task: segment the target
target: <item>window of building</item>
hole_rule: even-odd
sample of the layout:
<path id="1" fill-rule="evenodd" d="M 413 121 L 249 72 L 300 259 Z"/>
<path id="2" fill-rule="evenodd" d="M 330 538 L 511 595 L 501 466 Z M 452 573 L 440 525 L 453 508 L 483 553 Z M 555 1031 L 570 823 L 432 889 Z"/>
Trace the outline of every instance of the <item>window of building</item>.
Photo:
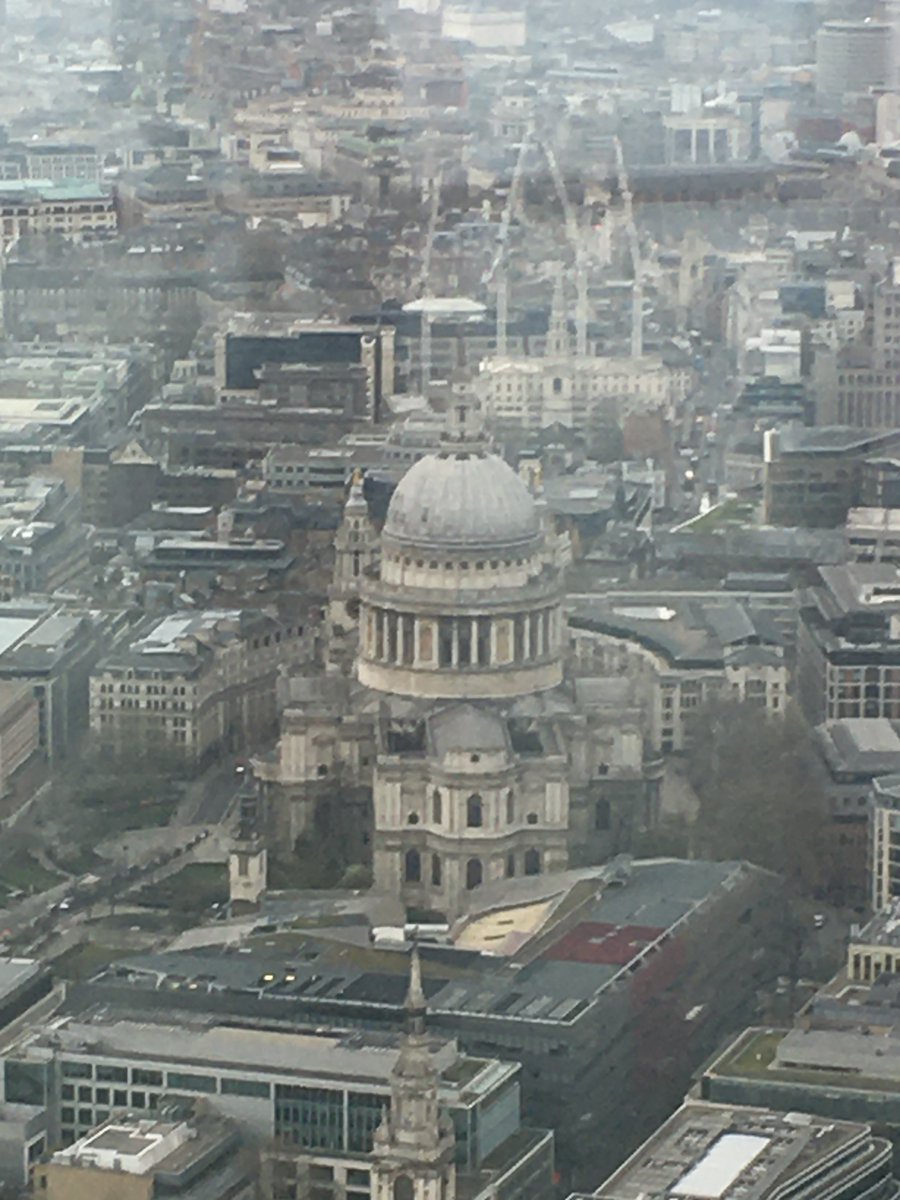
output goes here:
<path id="1" fill-rule="evenodd" d="M 505 802 L 506 804 L 506 820 L 508 824 L 514 823 L 515 817 L 515 803 L 513 789 L 509 789 L 506 794 Z"/>
<path id="2" fill-rule="evenodd" d="M 516 867 L 515 860 L 515 856 L 513 853 L 509 853 L 506 858 L 505 871 L 507 879 L 515 876 L 515 871 Z"/>
<path id="3" fill-rule="evenodd" d="M 474 858 L 469 860 L 466 865 L 466 886 L 467 890 L 473 890 L 482 884 L 483 878 L 483 866 L 480 859 Z"/>
<path id="4" fill-rule="evenodd" d="M 466 820 L 468 828 L 478 828 L 483 826 L 483 806 L 481 797 L 477 794 L 473 794 L 467 799 Z"/>
<path id="5" fill-rule="evenodd" d="M 415 849 L 411 849 L 406 852 L 404 862 L 404 878 L 406 883 L 417 883 L 421 882 L 421 857 L 419 851 Z"/>
<path id="6" fill-rule="evenodd" d="M 524 858 L 524 874 L 527 876 L 534 876 L 541 873 L 541 856 L 539 850 L 533 848 L 526 851 Z"/>
<path id="7" fill-rule="evenodd" d="M 538 822 L 538 815 L 534 812 L 529 812 L 526 819 L 529 825 L 536 825 Z"/>
<path id="8" fill-rule="evenodd" d="M 167 1076 L 167 1086 L 170 1088 L 208 1093 L 215 1093 L 217 1089 L 215 1077 L 200 1074 L 168 1071 Z"/>
<path id="9" fill-rule="evenodd" d="M 141 1068 L 133 1068 L 131 1072 L 131 1083 L 137 1085 L 162 1086 L 163 1081 L 162 1072 L 158 1070 L 152 1070 Z"/>
<path id="10" fill-rule="evenodd" d="M 393 1189 L 393 1200 L 414 1200 L 414 1187 L 413 1182 L 410 1176 L 404 1174 L 397 1177 L 394 1182 Z"/>
<path id="11" fill-rule="evenodd" d="M 439 789 L 435 788 L 432 794 L 432 821 L 438 824 L 442 822 L 442 795 Z"/>
<path id="12" fill-rule="evenodd" d="M 594 819 L 595 829 L 603 831 L 609 830 L 611 822 L 611 808 L 609 800 L 601 798 L 596 802 L 595 807 Z"/>
<path id="13" fill-rule="evenodd" d="M 409 825 L 417 825 L 419 822 L 419 815 L 415 812 L 410 812 L 407 819 Z"/>
<path id="14" fill-rule="evenodd" d="M 442 863 L 439 855 L 433 854 L 431 860 L 431 878 L 432 886 L 436 887 L 440 887 L 442 883 Z"/>
<path id="15" fill-rule="evenodd" d="M 62 1073 L 64 1077 L 71 1078 L 90 1079 L 93 1073 L 91 1064 L 87 1063 L 68 1061 L 64 1061 L 62 1065 Z"/>
<path id="16" fill-rule="evenodd" d="M 221 1082 L 221 1094 L 245 1096 L 268 1099 L 271 1091 L 269 1082 L 249 1079 L 222 1077 Z"/>

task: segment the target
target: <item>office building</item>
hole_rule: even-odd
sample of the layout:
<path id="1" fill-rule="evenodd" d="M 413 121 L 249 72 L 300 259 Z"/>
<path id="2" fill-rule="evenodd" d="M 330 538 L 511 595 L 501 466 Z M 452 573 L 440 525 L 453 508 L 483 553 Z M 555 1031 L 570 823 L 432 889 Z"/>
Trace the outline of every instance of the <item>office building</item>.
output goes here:
<path id="1" fill-rule="evenodd" d="M 521 1128 L 516 1111 L 492 1112 L 487 1129 L 483 1124 L 479 1133 L 480 1159 L 475 1163 L 461 1161 L 457 1124 L 441 1103 L 442 1076 L 426 1030 L 426 1009 L 418 953 L 413 947 L 410 989 L 406 1001 L 406 1031 L 390 1074 L 389 1101 L 372 1135 L 369 1153 L 329 1154 L 326 1146 L 309 1147 L 309 1136 L 287 1137 L 261 1154 L 261 1190 L 264 1200 L 291 1200 L 304 1194 L 307 1179 L 316 1181 L 330 1197 L 346 1192 L 356 1200 L 406 1195 L 416 1200 L 441 1200 L 459 1195 L 473 1196 L 473 1200 L 543 1200 L 553 1184 L 552 1136 L 548 1131 Z"/>
<path id="2" fill-rule="evenodd" d="M 190 1105 L 171 1105 L 169 1111 L 157 1118 L 144 1118 L 122 1112 L 33 1168 L 32 1188 L 49 1200 L 149 1200 L 164 1196 L 190 1200 L 253 1200 L 256 1195 L 256 1174 L 254 1157 L 244 1151 L 235 1124 L 198 1105 L 195 1113 Z"/>
<path id="3" fill-rule="evenodd" d="M 813 724 L 837 719 L 887 717 L 890 721 L 900 719 L 900 571 L 889 563 L 852 563 L 819 568 L 817 583 L 801 594 L 797 652 L 797 674 L 798 696 L 808 720 Z"/>
<path id="4" fill-rule="evenodd" d="M 792 526 L 797 525 L 828 527 L 843 525 L 850 509 L 861 504 L 862 477 L 866 460 L 890 454 L 900 440 L 896 431 L 869 431 L 843 426 L 808 428 L 793 426 L 765 433 L 763 519 L 767 524 Z"/>
<path id="5" fill-rule="evenodd" d="M 4 1056 L 4 1101 L 29 1106 L 43 1117 L 48 1145 L 68 1147 L 64 1163 L 80 1157 L 97 1124 L 118 1120 L 122 1111 L 144 1121 L 163 1120 L 173 1102 L 201 1104 L 220 1119 L 234 1122 L 245 1139 L 264 1152 L 271 1195 L 287 1195 L 273 1186 L 273 1177 L 318 1174 L 326 1184 L 337 1174 L 355 1190 L 376 1196 L 369 1174 L 377 1169 L 379 1131 L 398 1088 L 414 1092 L 424 1083 L 430 1092 L 426 1115 L 448 1132 L 446 1167 L 463 1178 L 491 1182 L 527 1161 L 546 1185 L 552 1166 L 552 1136 L 545 1130 L 524 1129 L 519 1113 L 522 1071 L 518 1064 L 462 1055 L 455 1042 L 440 1035 L 418 1034 L 414 1042 L 390 1033 L 325 1033 L 267 1029 L 170 1007 L 181 999 L 166 984 L 167 1008 L 155 1017 L 128 1009 L 128 1001 L 103 1011 L 73 1008 L 24 1033 Z M 259 986 L 290 992 L 292 970 L 280 965 L 277 974 L 264 968 Z M 404 980 L 400 978 L 399 1004 L 403 1008 Z M 410 1056 L 419 1070 L 410 1072 Z"/>
<path id="6" fill-rule="evenodd" d="M 869 903 L 876 912 L 884 910 L 900 897 L 900 776 L 897 763 L 893 765 L 872 781 L 868 810 L 868 865 Z"/>
<path id="7" fill-rule="evenodd" d="M 429 1029 L 478 1057 L 521 1059 L 520 1076 L 493 1068 L 499 1089 L 505 1079 L 521 1083 L 524 1121 L 553 1124 L 566 1181 L 584 1185 L 618 1164 L 635 1137 L 644 1137 L 684 1094 L 692 1072 L 712 1051 L 725 1030 L 743 1025 L 757 991 L 781 971 L 781 891 L 774 876 L 746 864 L 658 860 L 515 879 L 476 894 L 477 905 L 448 946 L 422 946 L 424 983 L 429 1005 Z M 361 1068 L 343 1065 L 343 1044 L 286 1040 L 288 1032 L 266 1033 L 256 1027 L 311 1030 L 326 1025 L 363 1031 L 358 1059 L 390 1070 L 390 1054 L 368 1055 L 369 1037 L 403 1021 L 407 955 L 389 947 L 350 948 L 343 935 L 304 928 L 276 949 L 266 933 L 247 941 L 244 954 L 218 947 L 131 957 L 81 987 L 78 1002 L 109 1011 L 98 1026 L 75 1018 L 54 1030 L 64 1049 L 50 1050 L 44 1037 L 8 1056 L 7 1072 L 42 1057 L 103 1056 L 123 1068 L 139 1065 L 180 1072 L 164 1086 L 226 1097 L 232 1088 L 284 1081 L 266 1064 L 304 1062 L 309 1087 L 325 1087 L 314 1079 L 316 1065 L 354 1075 Z M 94 1080 L 63 1076 L 68 1114 L 80 1119 L 76 1088 L 115 1087 L 143 1091 L 143 1102 L 163 1086 L 121 1076 L 117 1086 L 95 1073 Z M 265 1133 L 305 1117 L 274 1105 L 271 1089 L 252 1100 L 254 1120 Z M 382 1099 L 370 1102 L 357 1082 L 346 1110 L 351 1132 L 381 1118 Z M 458 1129 L 458 1152 L 478 1153 L 474 1117 L 465 1141 Z M 170 1021 L 173 1008 L 181 1012 L 182 1031 L 152 1032 L 156 1023 Z M 110 1095 L 84 1092 L 87 1121 Z M 277 923 L 285 918 L 264 900 L 260 924 Z M 127 1015 L 127 1023 L 114 1038 L 113 1013 Z M 463 1089 L 479 1104 L 479 1076 Z M 499 1094 L 484 1097 L 500 1118 Z M 216 1029 L 203 1033 L 193 1023 L 213 1020 Z M 333 1118 L 338 1137 L 348 1126 L 342 1116 Z M 175 1065 L 182 1054 L 194 1061 L 190 1068 Z M 136 1052 L 160 1061 L 136 1063 Z M 476 1129 L 498 1128 L 483 1117 Z M 249 1120 L 251 1098 L 240 1099 Z M 589 1119 L 596 1136 L 582 1134 Z M 244 1083 L 224 1082 L 237 1074 Z"/>
<path id="8" fill-rule="evenodd" d="M 48 180 L 55 183 L 77 180 L 83 180 L 98 183 L 102 172 L 102 163 L 96 147 L 92 145 L 71 143 L 62 144 L 28 142 L 22 148 L 25 168 L 24 177 L 30 180 Z"/>
<path id="9" fill-rule="evenodd" d="M 741 1107 L 690 1100 L 674 1113 L 629 1159 L 592 1194 L 593 1200 L 668 1200 L 680 1197 L 704 1197 L 708 1200 L 729 1200 L 750 1193 L 759 1200 L 779 1200 L 787 1195 L 808 1200 L 852 1200 L 862 1193 L 876 1200 L 892 1200 L 900 1190 L 892 1170 L 892 1147 L 887 1138 L 874 1136 L 868 1125 L 843 1121 L 828 1121 L 799 1112 L 786 1113 L 759 1107 Z"/>
<path id="10" fill-rule="evenodd" d="M 99 746 L 121 753 L 173 752 L 194 763 L 205 762 L 216 749 L 239 749 L 264 737 L 275 724 L 275 679 L 280 666 L 296 661 L 306 650 L 300 626 L 287 626 L 263 612 L 212 610 L 149 618 L 100 661 L 92 673 L 90 685 L 90 731 Z"/>
<path id="11" fill-rule="evenodd" d="M 376 420 L 382 415 L 384 401 L 394 393 L 394 329 L 386 326 L 374 327 L 308 322 L 288 322 L 246 314 L 235 316 L 217 340 L 215 356 L 216 385 L 227 393 L 255 391 L 260 387 L 259 372 L 267 366 L 288 365 L 325 368 L 339 365 L 363 367 L 365 375 L 364 405 L 362 411 L 353 415 Z"/>
<path id="12" fill-rule="evenodd" d="M 877 21 L 829 20 L 820 25 L 816 39 L 816 90 L 820 95 L 839 98 L 849 93 L 867 92 L 885 88 L 891 84 L 891 26 Z"/>
<path id="13" fill-rule="evenodd" d="M 580 599 L 570 612 L 568 624 L 577 672 L 587 677 L 624 677 L 634 680 L 644 704 L 652 745 L 665 752 L 684 750 L 688 742 L 690 713 L 714 699 L 744 701 L 757 705 L 774 716 L 785 712 L 788 678 L 782 632 L 769 612 L 752 604 L 724 597 L 699 599 L 666 592 L 665 599 L 650 592 L 613 592 Z"/>
<path id="14" fill-rule="evenodd" d="M 118 214 L 115 197 L 95 183 L 29 179 L 0 182 L 0 246 L 5 251 L 25 233 L 56 234 L 77 244 L 104 241 L 116 236 L 118 228 Z"/>
<path id="15" fill-rule="evenodd" d="M 75 606 L 61 607 L 44 600 L 23 599 L 0 605 L 0 680 L 27 686 L 38 703 L 38 746 L 51 765 L 66 756 L 88 727 L 88 678 L 102 650 L 121 628 L 121 617 Z"/>

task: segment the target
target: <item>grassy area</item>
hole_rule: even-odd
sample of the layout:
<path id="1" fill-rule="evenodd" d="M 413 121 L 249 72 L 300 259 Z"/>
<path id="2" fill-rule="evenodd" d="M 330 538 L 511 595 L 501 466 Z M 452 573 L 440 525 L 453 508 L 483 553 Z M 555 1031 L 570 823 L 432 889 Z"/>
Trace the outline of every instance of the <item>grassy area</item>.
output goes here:
<path id="1" fill-rule="evenodd" d="M 0 888 L 6 891 L 19 890 L 26 892 L 38 892 L 46 890 L 62 882 L 62 876 L 45 868 L 30 853 L 24 852 L 19 854 L 13 859 L 0 865 Z"/>
<path id="2" fill-rule="evenodd" d="M 53 961 L 53 969 L 55 977 L 77 982 L 88 979 L 100 969 L 119 958 L 125 957 L 134 952 L 125 949 L 108 947 L 94 942 L 85 942 L 72 947 Z"/>
<path id="3" fill-rule="evenodd" d="M 724 1061 L 719 1069 L 720 1075 L 764 1078 L 775 1083 L 789 1083 L 794 1082 L 823 1088 L 861 1091 L 900 1092 L 900 1082 L 887 1078 L 875 1078 L 845 1072 L 773 1065 L 778 1045 L 784 1039 L 787 1030 L 764 1032 L 749 1041 L 735 1057 Z"/>
<path id="4" fill-rule="evenodd" d="M 198 913 L 206 910 L 214 903 L 224 903 L 229 899 L 228 870 L 226 864 L 214 863 L 197 863 L 189 865 L 152 888 L 155 900 L 176 911 Z"/>
<path id="5" fill-rule="evenodd" d="M 785 1030 L 767 1032 L 749 1040 L 738 1055 L 727 1063 L 729 1073 L 744 1075 L 756 1075 L 763 1074 L 774 1060 L 778 1045 L 785 1036 Z"/>
<path id="6" fill-rule="evenodd" d="M 106 837 L 121 833 L 150 828 L 162 827 L 168 824 L 176 811 L 178 804 L 178 797 L 152 797 L 120 808 L 104 809 L 103 814 L 103 830 Z"/>
<path id="7" fill-rule="evenodd" d="M 742 500 L 737 497 L 731 497 L 683 527 L 683 531 L 709 533 L 728 526 L 739 526 L 755 523 L 757 506 L 754 502 Z"/>

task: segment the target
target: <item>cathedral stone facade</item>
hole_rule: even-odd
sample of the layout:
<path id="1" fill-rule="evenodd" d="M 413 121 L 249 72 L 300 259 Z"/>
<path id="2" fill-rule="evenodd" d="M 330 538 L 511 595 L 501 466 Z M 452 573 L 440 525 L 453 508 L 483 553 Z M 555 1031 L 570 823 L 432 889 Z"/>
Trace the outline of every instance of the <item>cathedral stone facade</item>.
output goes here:
<path id="1" fill-rule="evenodd" d="M 327 808 L 359 804 L 359 824 L 371 813 L 371 852 L 375 889 L 401 898 L 409 908 L 454 918 L 464 912 L 473 892 L 491 882 L 579 865 L 628 848 L 629 836 L 656 819 L 657 765 L 645 761 L 641 715 L 620 692 L 598 699 L 586 681 L 566 678 L 567 633 L 562 604 L 569 543 L 556 533 L 540 499 L 501 458 L 487 451 L 467 405 L 459 406 L 439 449 L 413 465 L 398 485 L 379 536 L 368 516 L 360 482 L 355 480 L 336 542 L 335 580 L 330 599 L 328 641 L 331 675 L 287 682 L 281 742 L 274 761 L 257 765 L 268 791 L 273 848 L 290 847 L 297 836 L 328 819 Z"/>

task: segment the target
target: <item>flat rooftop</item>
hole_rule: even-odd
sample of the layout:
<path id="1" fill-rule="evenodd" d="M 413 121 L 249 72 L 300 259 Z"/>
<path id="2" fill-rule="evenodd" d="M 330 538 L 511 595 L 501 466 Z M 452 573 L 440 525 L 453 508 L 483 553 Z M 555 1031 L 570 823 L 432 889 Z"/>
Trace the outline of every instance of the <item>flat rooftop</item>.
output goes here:
<path id="1" fill-rule="evenodd" d="M 0 1003 L 19 988 L 39 976 L 45 969 L 39 961 L 23 958 L 0 957 Z"/>
<path id="2" fill-rule="evenodd" d="M 32 1047 L 38 1054 L 51 1045 L 65 1056 L 107 1057 L 154 1064 L 177 1071 L 195 1067 L 206 1071 L 270 1076 L 272 1081 L 351 1082 L 386 1091 L 400 1051 L 399 1033 L 361 1032 L 327 1034 L 235 1027 L 182 1014 L 174 1022 L 172 1011 L 178 1000 L 169 993 L 168 1010 L 157 1019 L 132 1019 L 126 1008 L 91 1010 L 67 1017 L 55 1016 L 51 1026 L 37 1032 L 31 1029 L 18 1051 L 27 1057 Z M 431 1041 L 432 1054 L 447 1094 L 475 1097 L 493 1089 L 499 1081 L 516 1073 L 519 1067 L 514 1063 L 460 1054 L 455 1041 L 436 1036 Z"/>
<path id="3" fill-rule="evenodd" d="M 760 870 L 747 864 L 660 859 L 631 863 L 620 872 L 616 864 L 507 881 L 482 888 L 479 911 L 462 926 L 458 946 L 423 946 L 424 985 L 430 1012 L 456 1022 L 466 1016 L 551 1025 L 572 1023 L 606 991 L 656 953 L 665 957 L 679 927 L 719 894 L 728 894 Z M 250 939 L 239 949 L 217 946 L 140 955 L 118 962 L 88 985 L 98 1000 L 163 1012 L 178 1006 L 202 1009 L 206 993 L 214 993 L 218 1010 L 244 1016 L 266 1012 L 292 1020 L 325 1009 L 336 1023 L 362 1009 L 399 1015 L 405 998 L 408 956 L 403 948 L 376 947 L 335 940 L 288 925 L 285 931 Z"/>
<path id="4" fill-rule="evenodd" d="M 827 1120 L 800 1113 L 780 1113 L 764 1108 L 735 1107 L 690 1100 L 677 1111 L 593 1194 L 599 1200 L 666 1200 L 677 1197 L 693 1200 L 735 1200 L 739 1197 L 782 1195 L 803 1173 L 837 1150 L 858 1140 L 868 1127 L 855 1123 Z"/>

